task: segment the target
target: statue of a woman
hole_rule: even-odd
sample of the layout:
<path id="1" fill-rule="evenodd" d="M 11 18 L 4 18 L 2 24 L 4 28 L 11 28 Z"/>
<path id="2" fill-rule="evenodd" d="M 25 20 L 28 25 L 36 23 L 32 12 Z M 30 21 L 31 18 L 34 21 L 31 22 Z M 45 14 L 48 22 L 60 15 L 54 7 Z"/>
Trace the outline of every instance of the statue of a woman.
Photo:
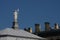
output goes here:
<path id="1" fill-rule="evenodd" d="M 14 20 L 17 21 L 18 13 L 19 9 L 18 9 L 14 11 Z"/>

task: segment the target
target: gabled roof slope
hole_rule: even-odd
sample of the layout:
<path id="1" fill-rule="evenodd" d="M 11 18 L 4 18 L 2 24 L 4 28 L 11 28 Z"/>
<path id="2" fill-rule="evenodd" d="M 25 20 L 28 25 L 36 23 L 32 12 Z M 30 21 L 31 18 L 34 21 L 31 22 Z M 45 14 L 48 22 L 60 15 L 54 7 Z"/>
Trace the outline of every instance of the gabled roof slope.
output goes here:
<path id="1" fill-rule="evenodd" d="M 0 31 L 0 35 L 11 35 L 18 36 L 29 37 L 34 38 L 45 39 L 43 38 L 30 33 L 20 29 L 21 30 L 15 30 L 11 28 L 7 28 L 5 29 Z"/>

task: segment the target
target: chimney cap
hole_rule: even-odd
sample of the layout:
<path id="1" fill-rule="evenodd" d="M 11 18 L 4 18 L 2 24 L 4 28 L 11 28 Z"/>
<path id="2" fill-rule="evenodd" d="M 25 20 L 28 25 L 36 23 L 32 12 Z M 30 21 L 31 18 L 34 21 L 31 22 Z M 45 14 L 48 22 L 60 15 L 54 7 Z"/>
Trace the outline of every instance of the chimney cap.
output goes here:
<path id="1" fill-rule="evenodd" d="M 28 29 L 32 29 L 30 26 Z"/>
<path id="2" fill-rule="evenodd" d="M 37 25 L 41 25 L 39 24 L 34 24 Z"/>
<path id="3" fill-rule="evenodd" d="M 51 24 L 49 22 L 45 22 L 45 24 Z"/>

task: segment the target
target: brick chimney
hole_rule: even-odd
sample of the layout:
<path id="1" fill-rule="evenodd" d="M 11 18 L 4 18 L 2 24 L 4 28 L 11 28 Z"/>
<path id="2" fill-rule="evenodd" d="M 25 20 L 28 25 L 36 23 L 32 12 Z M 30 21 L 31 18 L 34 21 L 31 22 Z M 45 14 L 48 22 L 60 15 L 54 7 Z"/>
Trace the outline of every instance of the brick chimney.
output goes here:
<path id="1" fill-rule="evenodd" d="M 54 29 L 57 30 L 55 29 L 59 29 L 59 27 L 57 23 L 55 23 Z"/>
<path id="2" fill-rule="evenodd" d="M 39 24 L 35 24 L 35 33 L 39 33 L 40 31 L 40 26 L 39 28 L 40 25 Z"/>
<path id="3" fill-rule="evenodd" d="M 50 29 L 50 23 L 49 22 L 45 22 L 45 31 L 49 31 Z"/>
<path id="4" fill-rule="evenodd" d="M 32 33 L 32 28 L 30 26 L 28 29 L 28 32 Z"/>

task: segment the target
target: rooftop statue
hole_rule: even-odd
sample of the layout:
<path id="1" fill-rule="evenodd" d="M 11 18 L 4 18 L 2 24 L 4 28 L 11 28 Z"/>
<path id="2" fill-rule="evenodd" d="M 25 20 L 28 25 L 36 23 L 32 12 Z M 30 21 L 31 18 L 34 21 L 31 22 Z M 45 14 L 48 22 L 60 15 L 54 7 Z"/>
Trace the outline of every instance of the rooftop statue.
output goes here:
<path id="1" fill-rule="evenodd" d="M 18 9 L 14 11 L 14 20 L 16 23 L 17 20 L 19 9 Z"/>

